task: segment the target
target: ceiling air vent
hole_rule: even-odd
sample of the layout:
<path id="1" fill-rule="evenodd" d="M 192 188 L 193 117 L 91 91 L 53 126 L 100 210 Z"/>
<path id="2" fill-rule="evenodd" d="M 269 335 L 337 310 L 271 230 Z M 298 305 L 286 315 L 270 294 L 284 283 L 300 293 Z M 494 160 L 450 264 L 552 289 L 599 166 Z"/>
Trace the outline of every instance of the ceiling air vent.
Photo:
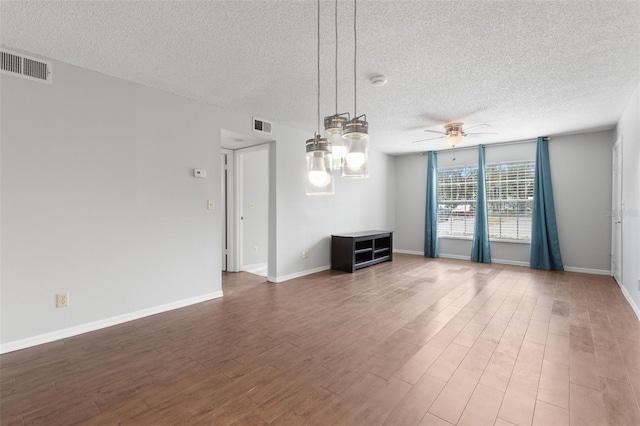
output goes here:
<path id="1" fill-rule="evenodd" d="M 260 119 L 254 118 L 253 119 L 253 130 L 258 132 L 270 134 L 272 133 L 272 123 Z"/>
<path id="2" fill-rule="evenodd" d="M 3 49 L 0 50 L 1 66 L 0 70 L 3 74 L 7 74 L 15 76 L 48 83 L 52 83 L 52 67 L 51 63 Z"/>

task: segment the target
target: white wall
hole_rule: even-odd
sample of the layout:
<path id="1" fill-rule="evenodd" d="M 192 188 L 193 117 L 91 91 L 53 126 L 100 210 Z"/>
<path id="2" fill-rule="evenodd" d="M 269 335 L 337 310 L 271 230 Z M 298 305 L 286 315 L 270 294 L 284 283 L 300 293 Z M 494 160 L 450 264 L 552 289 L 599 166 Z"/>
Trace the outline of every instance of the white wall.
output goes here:
<path id="1" fill-rule="evenodd" d="M 54 60 L 55 78 L 52 85 L 1 75 L 1 199 L 0 352 L 4 352 L 53 340 L 221 295 L 221 211 L 206 209 L 206 201 L 213 198 L 220 207 L 220 129 L 251 135 L 251 116 L 232 112 L 66 64 Z M 371 152 L 371 178 L 363 180 L 337 180 L 335 196 L 311 197 L 305 195 L 304 141 L 312 134 L 274 124 L 269 151 L 269 277 L 276 282 L 330 267 L 330 234 L 370 229 L 394 229 L 395 160 L 384 154 Z M 70 293 L 70 307 L 55 309 L 55 293 Z M 197 179 L 191 175 L 194 168 L 207 169 L 207 179 Z M 309 260 L 300 257 L 303 250 L 312 251 Z"/>
<path id="2" fill-rule="evenodd" d="M 632 304 L 636 313 L 640 319 L 640 84 L 633 94 L 618 123 L 615 130 L 615 140 L 622 136 L 623 142 L 623 191 L 624 211 L 622 215 L 623 249 L 622 258 L 622 271 L 623 291 Z"/>
<path id="3" fill-rule="evenodd" d="M 611 131 L 567 136 L 553 136 L 549 142 L 553 185 L 562 256 L 565 268 L 600 273 L 605 273 L 610 270 L 610 223 L 604 212 L 610 208 L 611 192 L 611 151 L 613 136 Z M 426 190 L 426 157 L 418 155 L 396 157 L 397 185 L 396 210 L 398 228 L 395 249 L 423 253 L 424 237 L 424 218 Z M 491 147 L 486 145 L 486 162 L 535 159 L 535 142 Z M 529 244 L 497 242 L 491 242 L 492 259 L 497 262 L 529 265 Z M 446 151 L 438 153 L 438 168 L 477 163 L 477 150 Z M 440 238 L 440 255 L 446 257 L 470 258 L 471 239 Z"/>
<path id="4" fill-rule="evenodd" d="M 237 170 L 240 178 L 242 206 L 240 206 L 240 211 L 242 230 L 242 264 L 240 269 L 263 264 L 267 265 L 268 255 L 268 216 L 269 198 L 268 194 L 269 188 L 269 161 L 268 144 L 236 151 Z"/>

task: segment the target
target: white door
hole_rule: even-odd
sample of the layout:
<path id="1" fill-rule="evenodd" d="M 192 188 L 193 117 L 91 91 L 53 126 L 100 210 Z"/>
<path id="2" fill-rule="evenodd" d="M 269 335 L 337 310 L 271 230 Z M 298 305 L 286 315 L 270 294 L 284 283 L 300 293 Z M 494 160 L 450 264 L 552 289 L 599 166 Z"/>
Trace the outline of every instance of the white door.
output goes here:
<path id="1" fill-rule="evenodd" d="M 620 287 L 622 283 L 622 221 L 624 209 L 624 203 L 622 199 L 622 138 L 619 138 L 614 145 L 612 159 L 612 207 L 611 211 L 612 227 L 612 242 L 611 267 L 612 275 Z"/>

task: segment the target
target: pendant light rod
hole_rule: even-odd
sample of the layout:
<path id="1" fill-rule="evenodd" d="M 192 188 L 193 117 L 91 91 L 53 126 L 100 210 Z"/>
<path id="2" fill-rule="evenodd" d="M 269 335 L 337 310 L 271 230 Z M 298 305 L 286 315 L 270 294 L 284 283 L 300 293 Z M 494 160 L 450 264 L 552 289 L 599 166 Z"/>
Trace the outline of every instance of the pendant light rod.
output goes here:
<path id="1" fill-rule="evenodd" d="M 356 26 L 357 18 L 357 0 L 354 0 L 354 117 L 357 117 L 357 79 L 356 75 L 357 53 L 357 24 Z"/>
<path id="2" fill-rule="evenodd" d="M 334 18 L 335 40 L 335 112 L 338 116 L 338 0 L 335 0 L 334 13 Z"/>
<path id="3" fill-rule="evenodd" d="M 320 0 L 318 0 L 317 3 L 317 129 L 316 134 L 320 136 L 320 116 L 321 118 L 320 111 Z"/>

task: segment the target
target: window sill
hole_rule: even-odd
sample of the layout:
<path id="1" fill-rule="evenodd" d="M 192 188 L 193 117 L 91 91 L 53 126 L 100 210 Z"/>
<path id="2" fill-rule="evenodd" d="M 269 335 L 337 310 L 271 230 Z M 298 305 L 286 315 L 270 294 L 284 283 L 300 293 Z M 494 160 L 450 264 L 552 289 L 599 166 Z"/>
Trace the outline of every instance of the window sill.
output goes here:
<path id="1" fill-rule="evenodd" d="M 472 241 L 473 239 L 472 237 L 462 236 L 438 236 L 438 239 L 442 239 L 461 240 L 465 240 Z"/>
<path id="2" fill-rule="evenodd" d="M 492 242 L 500 243 L 504 243 L 523 244 L 530 245 L 530 240 L 525 240 L 503 239 L 496 239 L 490 238 L 489 241 Z M 439 236 L 438 239 L 461 240 L 472 241 L 473 239 L 472 237 L 460 236 Z"/>

